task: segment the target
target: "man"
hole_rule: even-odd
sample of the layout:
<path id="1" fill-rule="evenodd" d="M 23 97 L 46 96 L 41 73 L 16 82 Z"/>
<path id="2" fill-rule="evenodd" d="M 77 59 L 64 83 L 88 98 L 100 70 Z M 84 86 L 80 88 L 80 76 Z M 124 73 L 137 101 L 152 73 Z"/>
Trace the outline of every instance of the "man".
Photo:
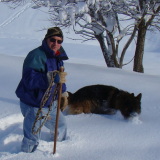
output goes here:
<path id="1" fill-rule="evenodd" d="M 64 50 L 61 45 L 63 41 L 63 33 L 59 27 L 52 27 L 54 28 L 49 28 L 46 34 L 41 46 L 31 51 L 27 56 L 24 61 L 23 67 L 22 78 L 16 90 L 16 94 L 20 101 L 20 105 L 21 111 L 24 117 L 23 128 L 24 137 L 23 137 L 21 149 L 24 152 L 34 152 L 38 146 L 40 137 L 40 132 L 33 134 L 32 131 L 33 125 L 37 130 L 42 123 L 40 119 L 34 126 L 35 119 L 39 108 L 41 103 L 42 98 L 45 93 L 51 82 L 51 77 L 54 77 L 54 82 L 51 88 L 51 93 L 53 93 L 56 87 L 56 83 L 62 83 L 62 96 L 67 97 L 65 81 L 66 72 L 59 72 L 61 66 L 63 66 L 63 60 L 67 60 L 68 58 Z M 54 132 L 56 115 L 57 107 L 57 95 L 56 97 L 50 111 L 49 117 L 46 122 L 45 125 L 50 131 L 52 139 L 54 136 Z M 59 119 L 58 132 L 57 140 L 60 141 L 65 140 L 66 136 L 67 128 L 65 118 L 60 111 Z M 41 114 L 45 115 L 48 111 L 53 95 L 51 94 L 47 101 L 44 105 L 42 109 Z"/>

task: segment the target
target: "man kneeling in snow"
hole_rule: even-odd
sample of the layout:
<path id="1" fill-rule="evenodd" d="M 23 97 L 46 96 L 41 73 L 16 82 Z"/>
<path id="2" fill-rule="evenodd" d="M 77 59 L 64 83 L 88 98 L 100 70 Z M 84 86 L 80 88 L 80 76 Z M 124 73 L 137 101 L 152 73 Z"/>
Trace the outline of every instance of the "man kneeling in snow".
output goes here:
<path id="1" fill-rule="evenodd" d="M 59 72 L 60 67 L 63 66 L 63 60 L 67 60 L 68 58 L 64 50 L 61 45 L 63 41 L 63 33 L 59 27 L 55 27 L 48 29 L 47 34 L 46 34 L 41 46 L 31 51 L 27 56 L 24 61 L 23 68 L 22 78 L 16 90 L 16 94 L 20 101 L 20 105 L 21 111 L 24 117 L 23 128 L 24 137 L 22 141 L 22 146 L 21 148 L 23 152 L 34 152 L 39 144 L 40 132 L 33 134 L 32 131 L 34 125 L 35 129 L 39 128 L 41 124 L 42 119 L 38 120 L 36 124 L 35 123 L 36 116 L 41 103 L 41 101 L 51 81 L 52 76 L 52 83 L 54 78 L 54 82 L 51 88 L 51 93 L 53 93 L 56 87 L 56 83 L 62 83 L 62 95 L 65 95 L 66 89 L 65 80 L 66 72 Z M 45 126 L 50 129 L 51 136 L 54 137 L 54 132 L 57 107 L 57 96 L 55 96 L 54 102 L 50 109 L 49 117 L 46 121 Z M 65 140 L 66 136 L 67 128 L 65 118 L 60 111 L 59 120 L 58 133 L 57 140 L 61 141 Z M 48 98 L 46 102 L 41 111 L 42 116 L 48 111 L 49 107 L 47 107 L 51 104 L 51 99 L 53 95 L 51 94 Z"/>

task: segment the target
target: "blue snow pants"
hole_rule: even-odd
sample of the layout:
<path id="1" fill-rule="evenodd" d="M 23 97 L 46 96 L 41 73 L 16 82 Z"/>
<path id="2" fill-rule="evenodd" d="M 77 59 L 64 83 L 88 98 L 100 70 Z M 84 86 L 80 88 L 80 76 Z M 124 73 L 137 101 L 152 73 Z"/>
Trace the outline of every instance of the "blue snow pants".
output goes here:
<path id="1" fill-rule="evenodd" d="M 23 117 L 24 115 L 23 128 L 23 132 L 24 136 L 22 141 L 21 150 L 28 153 L 30 152 L 34 152 L 38 146 L 41 132 L 36 133 L 38 134 L 33 134 L 32 132 L 32 128 L 35 121 L 36 116 L 38 109 L 38 108 L 31 106 L 27 105 L 20 101 L 20 106 Z M 55 123 L 56 119 L 57 105 L 57 101 L 55 101 L 50 112 L 50 118 L 46 121 L 45 126 L 46 127 L 50 130 L 50 132 L 52 139 L 51 139 L 53 142 L 54 137 Z M 62 112 L 60 112 L 58 124 L 58 132 L 57 141 L 62 141 L 66 139 L 67 127 L 65 118 Z M 43 108 L 41 113 L 45 115 L 48 112 L 48 108 Z M 41 120 L 40 120 L 36 123 L 35 130 L 37 130 L 41 124 Z"/>

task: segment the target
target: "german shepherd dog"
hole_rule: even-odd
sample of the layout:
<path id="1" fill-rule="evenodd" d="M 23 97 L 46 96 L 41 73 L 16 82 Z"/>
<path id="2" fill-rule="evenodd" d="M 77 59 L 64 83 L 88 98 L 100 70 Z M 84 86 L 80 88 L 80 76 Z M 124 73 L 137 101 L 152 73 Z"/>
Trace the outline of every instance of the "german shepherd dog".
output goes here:
<path id="1" fill-rule="evenodd" d="M 69 114 L 91 113 L 100 114 L 110 114 L 108 115 L 114 114 L 119 110 L 125 119 L 136 116 L 137 115 L 141 113 L 141 99 L 142 95 L 141 93 L 134 97 L 134 93 L 129 93 L 112 86 L 102 85 L 89 85 L 91 86 L 86 86 L 78 90 L 74 93 L 68 92 L 69 93 L 68 100 L 68 110 Z M 64 110 L 65 106 L 62 105 L 61 110 Z M 62 102 L 63 104 L 63 99 Z"/>

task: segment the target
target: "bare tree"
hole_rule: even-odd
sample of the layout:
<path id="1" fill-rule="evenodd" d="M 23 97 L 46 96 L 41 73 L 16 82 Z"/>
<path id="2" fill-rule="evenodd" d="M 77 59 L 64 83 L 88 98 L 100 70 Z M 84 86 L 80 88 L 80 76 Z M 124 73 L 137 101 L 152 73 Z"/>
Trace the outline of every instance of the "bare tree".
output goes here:
<path id="1" fill-rule="evenodd" d="M 131 38 L 129 39 L 135 38 L 136 40 L 136 46 L 134 58 L 133 70 L 137 72 L 144 72 L 143 63 L 143 59 L 145 43 L 146 35 L 147 31 L 152 31 L 156 28 L 159 32 L 160 30 L 160 1 L 158 0 L 137 0 L 139 1 L 133 0 L 121 0 L 120 3 L 114 2 L 113 1 L 112 5 L 118 14 L 126 15 L 129 18 L 133 20 L 134 20 L 134 27 Z M 137 31 L 137 36 L 136 34 Z"/>
<path id="2" fill-rule="evenodd" d="M 125 64 L 123 63 L 126 52 L 128 48 L 134 39 L 136 40 L 136 48 L 134 58 L 134 65 L 133 70 L 139 72 L 144 72 L 143 65 L 143 58 L 145 42 L 146 34 L 147 30 L 155 28 L 159 30 L 159 20 L 160 0 L 121 0 L 117 1 L 113 0 L 31 0 L 34 4 L 33 8 L 38 8 L 44 6 L 49 8 L 49 13 L 51 16 L 51 20 L 54 24 L 54 25 L 66 28 L 68 27 L 72 27 L 76 34 L 82 35 L 83 41 L 93 40 L 97 40 L 99 42 L 107 67 L 115 67 L 122 68 Z M 19 4 L 26 1 L 24 0 L 3 0 L 5 1 Z M 121 45 L 122 51 L 118 50 Z M 124 41 L 124 37 L 128 39 Z"/>
<path id="3" fill-rule="evenodd" d="M 160 32 L 160 1 L 158 0 L 149 0 L 151 1 L 143 0 L 139 0 L 139 5 L 138 12 L 142 13 L 141 14 L 141 18 L 139 20 L 138 30 L 137 42 L 136 47 L 134 61 L 134 65 L 133 70 L 137 72 L 144 72 L 143 63 L 143 57 L 144 53 L 145 41 L 147 30 L 149 30 L 158 29 Z"/>
<path id="4" fill-rule="evenodd" d="M 121 7 L 122 3 L 118 2 L 114 3 L 108 0 L 101 0 L 97 1 L 91 0 L 84 0 L 78 1 L 71 0 L 73 1 L 59 1 L 59 3 L 52 3 L 52 6 L 50 6 L 50 12 L 52 19 L 51 19 L 54 24 L 58 26 L 65 27 L 73 26 L 73 28 L 76 34 L 80 34 L 83 37 L 84 41 L 92 40 L 96 39 L 99 43 L 106 63 L 108 67 L 115 67 L 122 68 L 123 64 L 123 60 L 127 49 L 132 41 L 136 33 L 136 28 L 133 24 L 129 24 L 125 26 L 120 23 L 124 23 L 124 21 L 130 21 L 130 19 L 124 18 L 119 19 L 118 11 L 114 5 Z M 129 36 L 128 40 L 124 46 L 122 51 L 123 52 L 119 53 L 119 47 L 120 43 L 125 36 Z M 79 30 L 76 28 L 80 28 Z"/>
<path id="5" fill-rule="evenodd" d="M 37 8 L 42 6 L 49 7 L 49 13 L 51 16 L 51 21 L 57 26 L 64 27 L 68 27 L 72 26 L 76 34 L 82 35 L 83 41 L 94 40 L 96 39 L 99 43 L 106 63 L 107 67 L 117 67 L 122 68 L 123 64 L 123 59 L 126 51 L 129 45 L 133 39 L 135 32 L 132 33 L 131 28 L 134 28 L 134 25 L 129 25 L 124 28 L 121 27 L 120 22 L 117 11 L 113 7 L 114 3 L 109 0 L 52 0 L 45 0 L 47 1 L 39 0 L 31 0 L 36 5 L 32 8 Z M 126 34 L 131 37 L 126 44 L 122 52 L 119 57 L 119 46 L 120 42 Z M 15 4 L 19 4 L 23 1 L 19 0 L 6 0 L 6 2 L 11 2 Z"/>

